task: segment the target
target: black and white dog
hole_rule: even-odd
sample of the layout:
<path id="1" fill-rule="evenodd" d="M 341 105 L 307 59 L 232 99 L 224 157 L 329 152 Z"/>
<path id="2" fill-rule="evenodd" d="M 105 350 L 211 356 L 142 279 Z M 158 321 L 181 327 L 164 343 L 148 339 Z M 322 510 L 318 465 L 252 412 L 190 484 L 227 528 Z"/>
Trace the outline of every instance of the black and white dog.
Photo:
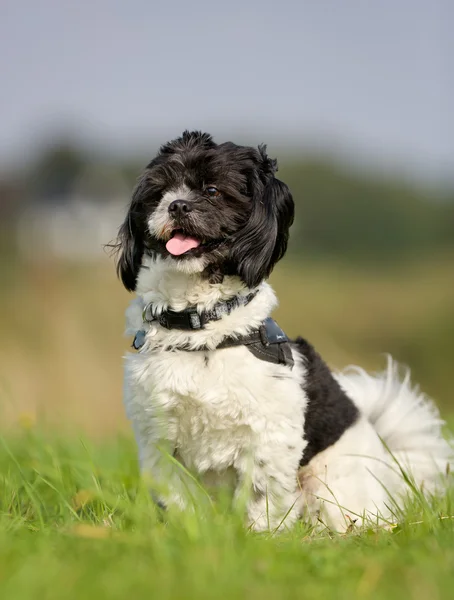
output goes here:
<path id="1" fill-rule="evenodd" d="M 292 524 L 299 516 L 313 522 L 318 520 L 336 530 L 345 530 L 353 520 L 390 518 L 390 496 L 400 503 L 407 489 L 397 463 L 411 474 L 415 483 L 429 493 L 437 489 L 452 458 L 452 448 L 441 436 L 441 422 L 434 406 L 405 379 L 401 381 L 391 360 L 385 373 L 371 377 L 359 368 L 343 373 L 332 373 L 311 345 L 301 338 L 291 343 L 270 316 L 278 301 L 266 280 L 277 261 L 284 256 L 295 208 L 289 188 L 275 176 L 276 162 L 267 157 L 265 148 L 242 147 L 229 142 L 217 145 L 207 133 L 185 132 L 181 137 L 163 146 L 140 177 L 125 221 L 120 230 L 118 270 L 125 287 L 137 295 L 127 310 L 127 333 L 134 335 L 135 351 L 126 357 L 125 405 L 137 439 L 142 471 L 153 479 L 164 505 L 188 506 L 188 491 L 179 462 L 204 483 L 234 486 L 236 496 L 248 489 L 247 516 L 249 524 L 257 530 Z"/>

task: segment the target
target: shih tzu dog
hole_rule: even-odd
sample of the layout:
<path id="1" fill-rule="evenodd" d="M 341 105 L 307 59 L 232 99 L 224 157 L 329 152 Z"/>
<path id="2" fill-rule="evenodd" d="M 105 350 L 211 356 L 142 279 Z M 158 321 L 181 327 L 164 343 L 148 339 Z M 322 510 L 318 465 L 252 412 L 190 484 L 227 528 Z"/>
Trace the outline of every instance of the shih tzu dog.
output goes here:
<path id="1" fill-rule="evenodd" d="M 393 503 L 402 504 L 411 478 L 412 484 L 428 493 L 437 491 L 452 458 L 452 450 L 441 434 L 441 421 L 433 404 L 409 384 L 408 377 L 400 380 L 392 360 L 383 374 L 372 376 L 358 368 L 333 374 L 307 340 L 290 341 L 270 316 L 278 301 L 266 280 L 276 263 L 285 255 L 295 207 L 288 187 L 274 175 L 278 167 L 261 145 L 258 149 L 230 143 L 216 144 L 209 134 L 185 131 L 181 137 L 164 145 L 140 177 L 118 239 L 118 271 L 125 287 L 136 295 L 127 311 L 127 333 L 134 336 L 134 351 L 127 355 L 125 371 L 125 405 L 137 439 L 141 469 L 152 480 L 157 502 L 186 509 L 192 502 L 186 472 L 192 473 L 200 482 L 233 488 L 235 499 L 247 493 L 246 509 L 248 525 L 257 530 L 289 526 L 299 517 L 341 531 L 369 519 L 385 523 L 390 517 Z"/>

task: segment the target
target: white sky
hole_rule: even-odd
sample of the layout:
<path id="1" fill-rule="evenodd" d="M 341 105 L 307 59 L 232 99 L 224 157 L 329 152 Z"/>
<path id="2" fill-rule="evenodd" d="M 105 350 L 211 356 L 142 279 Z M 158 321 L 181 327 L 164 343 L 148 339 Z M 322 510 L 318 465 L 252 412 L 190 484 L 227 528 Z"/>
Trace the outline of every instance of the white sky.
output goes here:
<path id="1" fill-rule="evenodd" d="M 211 131 L 220 141 L 230 138 L 254 143 L 264 141 L 303 147 L 312 143 L 343 150 L 355 159 L 400 166 L 411 173 L 432 179 L 454 173 L 454 3 L 449 0 L 233 0 L 229 2 L 210 0 L 0 0 L 0 165 L 30 154 L 34 146 L 54 132 L 70 127 L 77 134 L 118 153 L 155 146 L 191 127 Z"/>

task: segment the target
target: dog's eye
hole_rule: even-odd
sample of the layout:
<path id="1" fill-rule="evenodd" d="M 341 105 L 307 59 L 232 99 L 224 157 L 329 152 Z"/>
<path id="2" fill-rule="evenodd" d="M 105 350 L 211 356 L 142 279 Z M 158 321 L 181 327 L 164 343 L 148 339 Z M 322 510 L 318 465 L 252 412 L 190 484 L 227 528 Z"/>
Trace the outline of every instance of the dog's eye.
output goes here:
<path id="1" fill-rule="evenodd" d="M 210 187 L 205 188 L 205 192 L 207 195 L 208 196 L 212 198 L 216 197 L 220 195 L 220 193 L 217 188 L 213 186 L 208 186 Z"/>

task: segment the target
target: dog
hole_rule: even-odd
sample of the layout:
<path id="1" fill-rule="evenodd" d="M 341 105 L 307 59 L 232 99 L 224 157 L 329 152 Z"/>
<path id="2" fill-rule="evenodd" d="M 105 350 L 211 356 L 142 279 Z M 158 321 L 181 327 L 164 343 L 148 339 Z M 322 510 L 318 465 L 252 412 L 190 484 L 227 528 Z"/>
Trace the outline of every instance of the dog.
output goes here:
<path id="1" fill-rule="evenodd" d="M 312 345 L 301 337 L 291 342 L 270 316 L 278 301 L 267 280 L 275 264 L 285 255 L 295 207 L 289 188 L 275 176 L 278 163 L 267 156 L 266 146 L 247 147 L 228 142 L 217 145 L 208 133 L 185 131 L 182 136 L 162 146 L 138 180 L 126 218 L 119 231 L 117 271 L 126 289 L 136 294 L 126 312 L 127 334 L 134 335 L 134 350 L 125 357 L 124 403 L 136 437 L 142 473 L 150 479 L 157 503 L 185 510 L 192 504 L 188 471 L 203 484 L 230 487 L 235 501 L 246 498 L 244 511 L 249 527 L 258 531 L 290 527 L 298 518 L 339 531 L 372 521 L 380 524 L 389 522 L 395 505 L 402 507 L 410 484 L 430 495 L 440 490 L 452 459 L 452 446 L 441 435 L 442 422 L 434 405 L 405 378 L 400 380 L 397 365 L 390 359 L 384 374 L 370 375 L 360 368 L 332 373 Z"/>

